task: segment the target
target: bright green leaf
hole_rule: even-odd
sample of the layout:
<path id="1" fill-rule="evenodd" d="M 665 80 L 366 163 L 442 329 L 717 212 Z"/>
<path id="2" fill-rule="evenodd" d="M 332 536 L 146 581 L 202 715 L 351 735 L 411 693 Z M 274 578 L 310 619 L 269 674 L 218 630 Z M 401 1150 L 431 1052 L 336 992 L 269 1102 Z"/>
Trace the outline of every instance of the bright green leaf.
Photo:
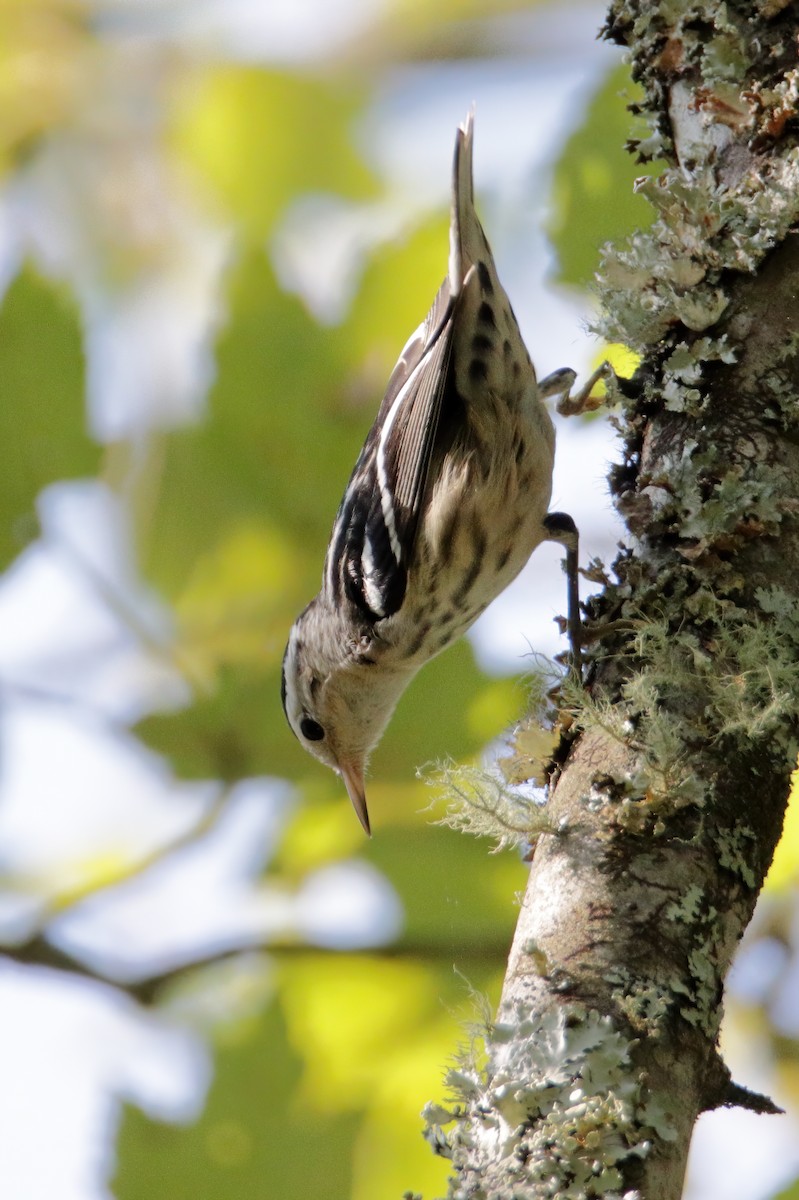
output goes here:
<path id="1" fill-rule="evenodd" d="M 354 1116 L 305 1111 L 293 1101 L 302 1072 L 301 1063 L 289 1044 L 279 1008 L 272 1004 L 257 1021 L 247 1021 L 228 1033 L 216 1054 L 216 1070 L 208 1102 L 200 1120 L 189 1128 L 170 1127 L 150 1121 L 133 1108 L 127 1109 L 119 1140 L 114 1194 L 117 1200 L 223 1200 L 233 1197 L 243 1200 L 306 1200 L 308 1196 L 324 1195 L 326 1200 L 349 1200 L 351 1189 L 351 1145 L 358 1123 Z"/>
<path id="2" fill-rule="evenodd" d="M 35 501 L 40 490 L 54 481 L 97 474 L 102 451 L 90 439 L 86 430 L 84 394 L 84 363 L 77 313 L 67 294 L 27 269 L 12 283 L 0 309 L 0 375 L 3 397 L 0 407 L 0 443 L 7 448 L 0 483 L 0 567 L 6 565 L 36 534 Z"/>
<path id="3" fill-rule="evenodd" d="M 636 230 L 648 227 L 654 216 L 651 206 L 632 189 L 638 176 L 657 173 L 658 164 L 640 164 L 623 148 L 630 137 L 631 117 L 627 107 L 634 90 L 626 65 L 611 72 L 587 107 L 583 123 L 568 140 L 556 169 L 549 231 L 558 253 L 560 281 L 582 287 L 589 286 L 599 265 L 601 248 L 606 242 L 621 240 Z"/>
<path id="4" fill-rule="evenodd" d="M 223 201 L 243 232 L 257 242 L 271 234 L 274 224 L 294 200 L 305 192 L 330 192 L 358 199 L 376 193 L 372 178 L 353 148 L 351 130 L 365 98 L 358 87 L 342 76 L 327 79 L 249 66 L 217 65 L 193 73 L 183 89 L 173 117 L 173 145 L 177 153 L 195 169 Z"/>
<path id="5" fill-rule="evenodd" d="M 796 885 L 799 875 L 799 769 L 792 775 L 792 785 L 781 836 L 764 886 L 770 891 L 785 892 Z"/>
<path id="6" fill-rule="evenodd" d="M 487 960 L 500 970 L 506 958 L 518 913 L 513 899 L 524 887 L 528 869 L 517 854 L 487 855 L 486 844 L 435 825 L 412 828 L 392 827 L 388 836 L 375 835 L 362 855 L 382 870 L 397 890 L 405 909 L 406 923 L 401 942 L 426 953 L 434 948 L 468 971 L 476 961 Z"/>

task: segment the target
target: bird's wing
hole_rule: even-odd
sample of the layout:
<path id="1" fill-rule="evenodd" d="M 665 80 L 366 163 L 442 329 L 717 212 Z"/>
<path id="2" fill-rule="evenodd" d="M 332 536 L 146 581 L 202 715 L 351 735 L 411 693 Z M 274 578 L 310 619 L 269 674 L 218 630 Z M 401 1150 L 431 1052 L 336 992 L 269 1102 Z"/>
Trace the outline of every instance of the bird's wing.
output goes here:
<path id="1" fill-rule="evenodd" d="M 429 468 L 450 386 L 455 391 L 449 366 L 456 323 L 469 306 L 476 311 L 482 289 L 473 264 L 477 262 L 485 273 L 493 260 L 474 208 L 472 172 L 473 113 L 458 130 L 454 155 L 449 272 L 426 318 L 407 343 L 392 374 L 377 417 L 358 460 L 337 516 L 325 566 L 323 587 L 335 604 L 347 596 L 371 621 L 390 616 L 401 608 L 428 483 Z M 489 288 L 499 290 L 499 284 L 489 277 Z"/>
<path id="2" fill-rule="evenodd" d="M 380 410 L 359 458 L 337 516 L 325 568 L 324 585 L 336 601 L 344 594 L 372 620 L 391 616 L 403 602 L 419 521 L 425 496 L 432 453 L 437 438 L 448 380 L 455 308 L 445 280 L 425 321 L 408 341 L 391 376 Z"/>

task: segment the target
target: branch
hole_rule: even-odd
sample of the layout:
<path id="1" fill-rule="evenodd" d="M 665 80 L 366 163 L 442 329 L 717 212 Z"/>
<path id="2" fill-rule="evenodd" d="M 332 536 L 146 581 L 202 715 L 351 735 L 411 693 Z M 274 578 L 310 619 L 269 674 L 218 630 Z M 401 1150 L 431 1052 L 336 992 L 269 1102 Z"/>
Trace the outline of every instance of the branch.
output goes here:
<path id="1" fill-rule="evenodd" d="M 171 988 L 206 968 L 246 955 L 261 954 L 277 960 L 312 955 L 316 957 L 341 957 L 340 949 L 299 942 L 280 943 L 272 939 L 259 940 L 249 936 L 237 943 L 203 949 L 186 959 L 155 970 L 142 970 L 129 978 L 122 978 L 87 963 L 77 956 L 55 946 L 43 935 L 38 935 L 17 946 L 5 948 L 1 956 L 23 965 L 61 971 L 107 987 L 112 987 L 147 1006 L 157 1006 Z M 348 951 L 351 956 L 368 957 L 373 960 L 428 961 L 440 965 L 444 951 L 437 941 L 413 941 L 406 939 L 387 946 Z M 495 940 L 478 938 L 458 949 L 460 958 L 468 964 L 499 968 L 504 957 Z"/>
<path id="2" fill-rule="evenodd" d="M 37 911 L 36 925 L 29 938 L 30 945 L 44 940 L 43 935 L 49 922 L 87 899 L 111 891 L 143 875 L 169 857 L 200 842 L 218 826 L 229 807 L 231 787 L 226 786 L 194 824 L 183 832 L 139 855 L 127 863 L 115 867 L 113 876 L 99 880 L 90 878 L 43 900 Z M 9 874 L 4 879 L 5 891 L 30 895 L 31 883 L 27 878 L 19 878 Z M 18 950 L 29 942 L 18 945 Z"/>
<path id="3" fill-rule="evenodd" d="M 630 49 L 633 77 L 643 85 L 652 136 L 632 148 L 670 164 L 660 177 L 643 185 L 658 214 L 651 231 L 610 254 L 603 268 L 601 333 L 635 348 L 643 358 L 621 415 L 626 461 L 611 474 L 613 494 L 636 549 L 622 551 L 602 595 L 590 605 L 590 623 L 599 633 L 588 691 L 568 698 L 573 725 L 548 802 L 549 828 L 538 839 L 495 1028 L 487 1030 L 485 1053 L 449 1075 L 453 1107 L 428 1110 L 430 1142 L 452 1160 L 451 1198 L 490 1196 L 496 1200 L 634 1195 L 642 1200 L 679 1200 L 692 1128 L 701 1111 L 731 1102 L 773 1113 L 772 1102 L 732 1083 L 717 1049 L 723 984 L 779 838 L 799 736 L 799 536 L 795 519 L 799 492 L 799 247 L 788 235 L 799 219 L 799 156 L 792 133 L 796 112 L 795 18 L 771 6 L 732 1 L 724 6 L 678 0 L 667 9 L 637 0 L 614 0 L 605 33 Z"/>

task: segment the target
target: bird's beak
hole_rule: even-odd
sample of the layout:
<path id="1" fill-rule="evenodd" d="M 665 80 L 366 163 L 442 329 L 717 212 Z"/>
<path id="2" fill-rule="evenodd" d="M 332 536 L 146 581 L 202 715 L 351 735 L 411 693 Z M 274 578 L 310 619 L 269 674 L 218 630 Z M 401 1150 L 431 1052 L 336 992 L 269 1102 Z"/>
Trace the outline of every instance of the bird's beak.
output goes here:
<path id="1" fill-rule="evenodd" d="M 339 764 L 339 771 L 344 782 L 350 799 L 360 822 L 367 835 L 371 836 L 370 824 L 366 801 L 362 767 L 357 763 Z"/>

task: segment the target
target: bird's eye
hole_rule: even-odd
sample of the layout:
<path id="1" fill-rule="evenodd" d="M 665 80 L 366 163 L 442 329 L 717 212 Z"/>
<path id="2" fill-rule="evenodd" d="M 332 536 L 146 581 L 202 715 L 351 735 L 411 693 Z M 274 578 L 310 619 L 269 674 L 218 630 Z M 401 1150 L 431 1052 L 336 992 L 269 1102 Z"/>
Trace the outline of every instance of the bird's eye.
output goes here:
<path id="1" fill-rule="evenodd" d="M 308 717 L 303 717 L 300 724 L 300 730 L 304 738 L 311 741 L 315 741 L 322 740 L 325 735 L 325 731 L 319 723 Z"/>

